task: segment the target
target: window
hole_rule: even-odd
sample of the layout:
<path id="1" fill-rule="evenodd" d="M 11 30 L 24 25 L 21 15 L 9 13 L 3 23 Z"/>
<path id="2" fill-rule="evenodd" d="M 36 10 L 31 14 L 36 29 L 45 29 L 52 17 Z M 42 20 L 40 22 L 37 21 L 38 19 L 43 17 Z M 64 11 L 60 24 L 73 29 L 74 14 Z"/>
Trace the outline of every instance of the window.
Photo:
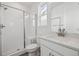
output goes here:
<path id="1" fill-rule="evenodd" d="M 47 4 L 45 3 L 41 5 L 39 11 L 39 17 L 38 22 L 38 26 L 43 26 L 47 25 Z"/>

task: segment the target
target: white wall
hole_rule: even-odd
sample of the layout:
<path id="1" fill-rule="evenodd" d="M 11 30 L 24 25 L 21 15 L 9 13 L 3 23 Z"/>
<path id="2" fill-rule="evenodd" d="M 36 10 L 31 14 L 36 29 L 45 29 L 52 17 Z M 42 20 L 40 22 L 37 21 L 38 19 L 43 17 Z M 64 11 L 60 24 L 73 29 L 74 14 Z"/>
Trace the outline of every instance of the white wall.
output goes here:
<path id="1" fill-rule="evenodd" d="M 78 33 L 79 35 L 79 4 L 76 2 L 72 2 L 74 3 L 66 3 L 65 6 L 65 19 L 66 25 L 66 29 L 68 33 Z"/>

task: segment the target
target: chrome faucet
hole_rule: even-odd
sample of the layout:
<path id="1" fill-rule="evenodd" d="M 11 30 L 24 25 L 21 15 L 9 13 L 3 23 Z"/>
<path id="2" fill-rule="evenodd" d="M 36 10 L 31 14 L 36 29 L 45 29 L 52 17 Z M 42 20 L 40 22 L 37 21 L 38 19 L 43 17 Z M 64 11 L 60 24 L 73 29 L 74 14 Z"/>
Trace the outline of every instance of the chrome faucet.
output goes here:
<path id="1" fill-rule="evenodd" d="M 61 30 L 61 26 L 58 30 L 58 36 L 63 36 L 64 38 L 65 34 L 65 28 L 62 28 Z"/>

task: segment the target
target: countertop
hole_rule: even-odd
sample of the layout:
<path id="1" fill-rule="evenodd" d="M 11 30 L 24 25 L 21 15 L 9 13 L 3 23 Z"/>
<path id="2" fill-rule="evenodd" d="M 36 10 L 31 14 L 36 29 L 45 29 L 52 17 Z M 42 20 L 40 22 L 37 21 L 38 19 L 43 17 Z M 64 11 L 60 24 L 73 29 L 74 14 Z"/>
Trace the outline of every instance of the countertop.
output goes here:
<path id="1" fill-rule="evenodd" d="M 39 36 L 39 38 L 50 41 L 51 42 L 53 42 L 67 47 L 75 50 L 79 51 L 79 38 L 71 37 L 68 36 L 62 37 L 55 35 L 57 34 L 53 35 L 55 34 L 51 35 L 41 36 Z"/>

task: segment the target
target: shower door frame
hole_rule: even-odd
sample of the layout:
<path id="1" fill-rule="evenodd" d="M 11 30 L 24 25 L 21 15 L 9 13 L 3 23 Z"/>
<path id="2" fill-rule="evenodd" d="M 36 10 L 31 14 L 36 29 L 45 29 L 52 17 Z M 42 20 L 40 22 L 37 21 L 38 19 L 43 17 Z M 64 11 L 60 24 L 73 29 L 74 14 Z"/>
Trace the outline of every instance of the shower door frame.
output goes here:
<path id="1" fill-rule="evenodd" d="M 0 30 L 0 49 L 1 47 L 0 52 L 0 57 L 2 54 L 2 50 L 1 46 L 2 48 L 1 36 L 1 27 Z M 1 18 L 1 1 L 0 3 L 0 20 Z"/>
<path id="2" fill-rule="evenodd" d="M 24 49 L 25 47 L 25 43 L 26 45 L 25 38 L 26 40 L 25 35 L 26 35 L 25 32 L 25 14 L 26 12 L 24 10 L 14 7 L 4 4 L 3 5 L 0 1 L 0 8 L 4 6 L 15 9 L 19 11 L 22 11 L 23 13 L 23 28 L 24 40 Z M 1 28 L 0 31 L 0 49 L 1 47 L 0 52 L 0 57 L 2 54 L 2 47 L 1 49 L 2 46 L 1 39 L 2 41 L 1 36 Z M 0 18 L 1 20 L 1 15 Z M 1 12 L 1 11 L 0 10 L 0 12 Z"/>

